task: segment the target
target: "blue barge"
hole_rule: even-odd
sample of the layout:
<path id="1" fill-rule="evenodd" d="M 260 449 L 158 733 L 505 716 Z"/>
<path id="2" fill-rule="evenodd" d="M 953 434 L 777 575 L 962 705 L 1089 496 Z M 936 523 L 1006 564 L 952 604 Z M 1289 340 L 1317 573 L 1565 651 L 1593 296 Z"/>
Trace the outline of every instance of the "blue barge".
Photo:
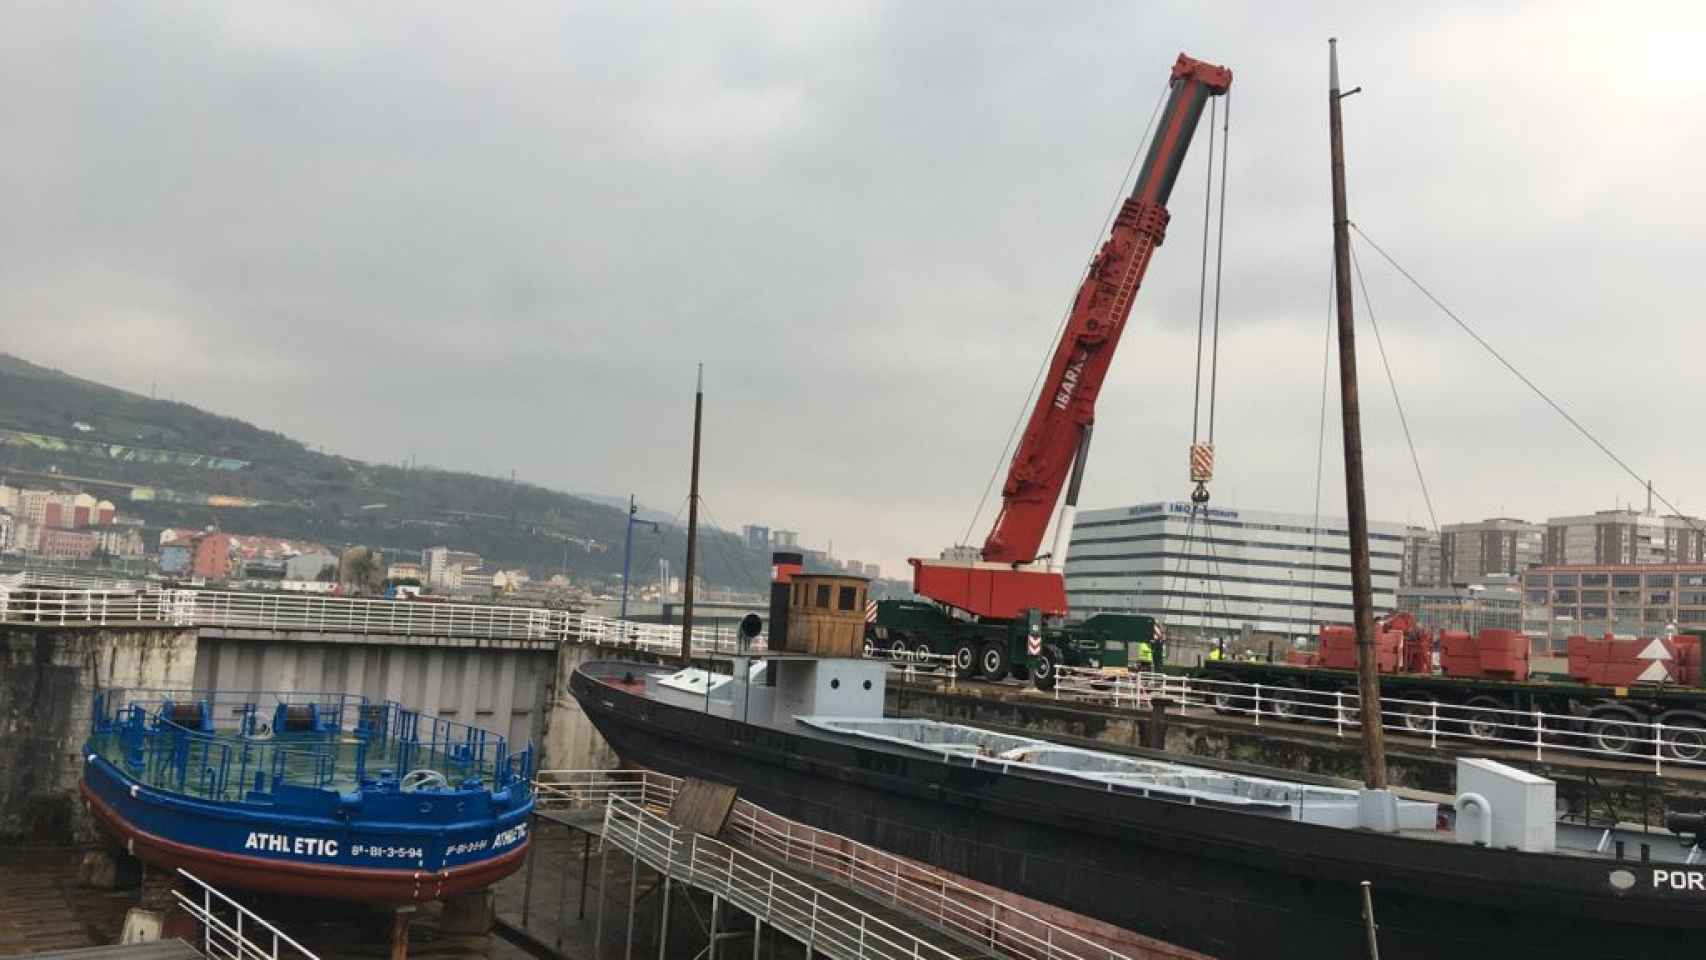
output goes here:
<path id="1" fill-rule="evenodd" d="M 502 736 L 461 723 L 346 694 L 108 689 L 96 693 L 80 791 L 96 823 L 134 856 L 165 870 L 182 867 L 218 885 L 298 896 L 388 904 L 431 901 L 486 887 L 518 869 L 525 859 L 532 806 L 530 749 L 512 752 Z"/>

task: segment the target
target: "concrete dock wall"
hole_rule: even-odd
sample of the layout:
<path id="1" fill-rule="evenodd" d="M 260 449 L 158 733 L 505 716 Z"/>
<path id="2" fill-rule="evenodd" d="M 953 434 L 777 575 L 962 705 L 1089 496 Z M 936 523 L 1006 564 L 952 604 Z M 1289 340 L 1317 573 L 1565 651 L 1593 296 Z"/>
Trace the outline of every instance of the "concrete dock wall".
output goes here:
<path id="1" fill-rule="evenodd" d="M 422 645 L 401 637 L 370 636 L 357 643 L 320 642 L 286 634 L 263 637 L 213 636 L 205 628 L 199 641 L 194 686 L 228 691 L 333 692 L 362 695 L 374 700 L 394 700 L 411 709 L 504 734 L 515 749 L 539 743 L 547 722 L 544 714 L 558 650 Z"/>
<path id="2" fill-rule="evenodd" d="M 89 731 L 93 693 L 97 686 L 187 688 L 195 677 L 196 637 L 193 629 L 150 627 L 112 627 L 65 629 L 9 625 L 0 628 L 0 792 L 0 845 L 81 843 L 93 839 L 93 828 L 83 813 L 76 791 L 82 768 L 82 747 Z"/>

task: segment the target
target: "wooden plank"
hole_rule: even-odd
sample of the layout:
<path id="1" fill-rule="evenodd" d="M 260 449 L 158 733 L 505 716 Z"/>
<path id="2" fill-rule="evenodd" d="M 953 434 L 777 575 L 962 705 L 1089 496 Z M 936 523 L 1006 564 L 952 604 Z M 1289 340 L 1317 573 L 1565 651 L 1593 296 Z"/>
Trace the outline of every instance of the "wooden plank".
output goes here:
<path id="1" fill-rule="evenodd" d="M 688 777 L 682 782 L 666 816 L 672 824 L 714 837 L 720 833 L 728 818 L 737 794 L 737 788 L 731 785 L 719 784 Z"/>

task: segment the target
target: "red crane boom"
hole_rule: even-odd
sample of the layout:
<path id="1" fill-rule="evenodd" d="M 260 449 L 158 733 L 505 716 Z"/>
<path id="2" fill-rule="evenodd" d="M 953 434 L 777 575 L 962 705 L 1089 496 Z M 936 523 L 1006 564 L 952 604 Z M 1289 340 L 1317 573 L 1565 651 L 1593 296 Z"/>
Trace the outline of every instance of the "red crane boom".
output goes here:
<path id="1" fill-rule="evenodd" d="M 1233 77 L 1227 68 L 1180 55 L 1172 70 L 1169 97 L 1132 193 L 1125 201 L 1080 288 L 1003 486 L 1003 507 L 977 559 L 913 560 L 915 592 L 982 618 L 1010 619 L 1033 607 L 1050 616 L 1064 615 L 1067 609 L 1062 564 L 1089 444 L 1096 400 L 1153 252 L 1162 243 L 1169 216 L 1166 205 L 1206 103 L 1229 89 Z M 1064 487 L 1068 495 L 1057 528 L 1051 565 L 1038 565 L 1043 539 Z"/>

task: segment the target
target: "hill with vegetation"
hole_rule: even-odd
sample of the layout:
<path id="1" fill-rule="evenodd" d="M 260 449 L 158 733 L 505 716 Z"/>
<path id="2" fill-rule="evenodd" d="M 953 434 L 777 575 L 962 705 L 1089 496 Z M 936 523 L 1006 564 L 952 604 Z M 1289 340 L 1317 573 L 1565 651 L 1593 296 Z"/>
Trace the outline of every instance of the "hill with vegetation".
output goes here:
<path id="1" fill-rule="evenodd" d="M 0 354 L 0 474 L 14 485 L 88 490 L 117 504 L 121 513 L 141 516 L 151 527 L 215 525 L 230 532 L 316 540 L 334 547 L 361 544 L 382 549 L 391 560 L 438 544 L 479 553 L 491 566 L 524 567 L 540 575 L 566 570 L 576 579 L 604 580 L 622 571 L 626 509 L 530 484 L 462 472 L 378 464 L 320 452 L 283 434 L 181 403 L 143 396 Z M 769 567 L 766 551 L 748 550 L 734 533 L 702 529 L 699 559 L 704 578 L 714 586 L 747 591 L 763 590 Z M 655 580 L 659 557 L 668 559 L 676 576 L 684 570 L 685 530 L 666 523 L 640 523 L 634 529 L 634 580 Z"/>

